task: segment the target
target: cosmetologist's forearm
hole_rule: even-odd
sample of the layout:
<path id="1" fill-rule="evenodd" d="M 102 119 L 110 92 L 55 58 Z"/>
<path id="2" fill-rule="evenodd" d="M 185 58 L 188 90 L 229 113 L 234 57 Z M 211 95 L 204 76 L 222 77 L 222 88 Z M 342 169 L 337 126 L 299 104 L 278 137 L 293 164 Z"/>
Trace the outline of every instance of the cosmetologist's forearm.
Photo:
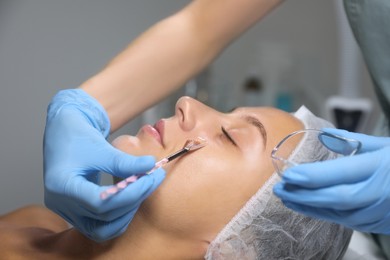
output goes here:
<path id="1" fill-rule="evenodd" d="M 81 88 L 94 97 L 101 103 L 108 113 L 111 123 L 111 132 L 116 130 L 131 119 L 182 86 L 185 82 L 198 73 L 205 67 L 232 41 L 279 4 L 283 0 L 195 0 L 178 13 L 159 22 L 144 33 L 133 42 L 121 53 L 116 57 L 100 72 L 82 84 Z"/>

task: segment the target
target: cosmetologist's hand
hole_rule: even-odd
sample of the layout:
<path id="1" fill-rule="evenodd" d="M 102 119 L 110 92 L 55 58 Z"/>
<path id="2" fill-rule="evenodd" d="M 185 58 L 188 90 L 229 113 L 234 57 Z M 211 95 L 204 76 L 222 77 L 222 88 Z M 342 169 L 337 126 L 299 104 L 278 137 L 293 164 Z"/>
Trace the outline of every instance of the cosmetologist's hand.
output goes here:
<path id="1" fill-rule="evenodd" d="M 46 206 L 61 216 L 88 237 L 96 241 L 103 241 L 118 236 L 124 232 L 141 203 L 160 185 L 166 174 L 161 168 L 150 175 L 141 178 L 116 195 L 104 201 L 100 200 L 100 193 L 107 188 L 99 186 L 100 177 L 99 172 L 105 172 L 123 178 L 148 171 L 154 166 L 155 160 L 152 156 L 135 157 L 122 152 L 111 146 L 106 139 L 110 130 L 110 125 L 108 117 L 102 106 L 93 98 L 81 89 L 63 90 L 55 96 L 49 106 L 44 138 L 44 170 L 45 202 Z"/>
<path id="2" fill-rule="evenodd" d="M 375 233 L 390 234 L 390 138 L 370 136 L 336 129 L 324 129 L 324 131 L 341 136 L 358 140 L 363 144 L 359 154 L 328 161 L 300 165 L 287 169 L 283 176 L 282 181 L 274 186 L 274 192 L 284 203 L 288 207 L 303 214 L 337 223 L 359 231 Z"/>

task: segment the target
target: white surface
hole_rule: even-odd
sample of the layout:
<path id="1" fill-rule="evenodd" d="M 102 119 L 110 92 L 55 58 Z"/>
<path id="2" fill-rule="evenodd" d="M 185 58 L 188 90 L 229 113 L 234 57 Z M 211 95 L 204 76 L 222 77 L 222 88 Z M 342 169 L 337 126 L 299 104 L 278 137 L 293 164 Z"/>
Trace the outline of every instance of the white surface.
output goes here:
<path id="1" fill-rule="evenodd" d="M 342 260 L 386 260 L 386 258 L 381 252 L 379 248 L 372 239 L 370 235 L 355 231 L 352 236 L 348 249 Z"/>
<path id="2" fill-rule="evenodd" d="M 335 109 L 340 109 L 347 112 L 350 111 L 361 111 L 362 115 L 358 124 L 357 123 L 356 132 L 366 133 L 369 131 L 369 127 L 368 122 L 369 118 L 372 114 L 373 110 L 373 103 L 370 99 L 364 98 L 352 98 L 341 96 L 330 96 L 326 101 L 325 105 L 326 115 L 326 119 L 330 121 L 336 125 L 336 118 L 334 112 Z"/>

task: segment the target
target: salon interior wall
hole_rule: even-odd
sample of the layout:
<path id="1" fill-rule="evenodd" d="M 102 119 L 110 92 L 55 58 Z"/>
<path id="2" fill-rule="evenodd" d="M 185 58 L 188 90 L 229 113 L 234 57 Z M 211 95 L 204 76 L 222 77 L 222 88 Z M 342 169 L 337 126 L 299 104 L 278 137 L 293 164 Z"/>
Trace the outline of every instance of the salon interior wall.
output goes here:
<path id="1" fill-rule="evenodd" d="M 210 94 L 210 103 L 214 103 L 227 110 L 246 103 L 250 105 L 285 106 L 277 101 L 278 97 L 287 98 L 292 104 L 286 106 L 294 111 L 303 103 L 318 115 L 325 116 L 324 103 L 329 96 L 342 94 L 343 90 L 339 90 L 339 63 L 340 53 L 336 18 L 335 1 L 309 0 L 290 0 L 281 5 L 276 11 L 270 14 L 229 47 L 226 53 L 219 58 L 209 70 L 210 77 L 209 81 L 213 91 Z M 352 97 L 366 97 L 377 102 L 367 70 L 360 54 L 357 60 L 362 61 L 355 74 L 358 78 L 356 82 L 361 83 L 356 88 L 348 93 L 353 93 Z M 254 77 L 260 80 L 262 89 L 258 92 L 245 91 L 245 84 L 246 80 Z M 372 117 L 369 124 L 374 126 L 378 117 Z M 377 105 L 374 103 L 374 114 L 379 113 Z M 235 100 L 228 97 L 232 95 L 236 96 Z M 223 91 L 228 85 L 229 91 Z M 368 131 L 372 130 L 368 126 Z"/>
<path id="2" fill-rule="evenodd" d="M 0 214 L 27 204 L 41 204 L 43 200 L 42 171 L 42 137 L 44 129 L 46 109 L 51 97 L 60 89 L 76 87 L 86 79 L 98 71 L 117 53 L 139 34 L 155 22 L 172 13 L 186 4 L 189 0 L 113 0 L 109 1 L 101 0 L 64 1 L 58 0 L 0 0 L 0 174 Z M 254 74 L 262 79 L 265 90 L 270 91 L 272 85 L 279 85 L 278 90 L 291 88 L 295 97 L 317 113 L 321 112 L 321 104 L 327 96 L 337 93 L 337 45 L 334 13 L 332 1 L 314 0 L 289 0 L 274 13 L 267 17 L 263 22 L 249 30 L 245 35 L 234 43 L 204 72 L 192 83 L 199 83 L 193 95 L 197 95 L 207 103 L 224 110 L 247 102 L 242 86 L 245 79 Z M 117 134 L 136 131 L 140 124 L 157 117 L 169 115 L 177 97 L 182 94 L 192 94 L 194 87 L 188 87 L 174 95 L 172 99 L 162 104 L 162 112 L 156 115 L 153 110 L 119 130 Z M 373 96 L 366 72 L 362 71 L 362 81 L 365 86 L 364 95 Z M 263 99 L 265 105 L 271 105 L 270 100 Z"/>

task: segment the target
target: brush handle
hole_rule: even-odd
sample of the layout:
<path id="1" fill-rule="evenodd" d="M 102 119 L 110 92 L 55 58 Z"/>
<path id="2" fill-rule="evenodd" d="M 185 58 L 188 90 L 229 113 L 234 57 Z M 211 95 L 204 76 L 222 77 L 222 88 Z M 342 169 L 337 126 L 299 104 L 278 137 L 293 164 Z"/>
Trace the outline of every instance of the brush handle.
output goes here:
<path id="1" fill-rule="evenodd" d="M 100 194 L 100 199 L 105 200 L 112 196 L 116 194 L 127 187 L 129 184 L 133 183 L 143 176 L 151 174 L 153 172 L 164 165 L 170 161 L 166 158 L 164 158 L 156 163 L 154 167 L 149 171 L 145 173 L 137 175 L 133 175 L 121 181 L 104 191 Z"/>
<path id="2" fill-rule="evenodd" d="M 166 158 L 168 161 L 169 162 L 179 157 L 180 156 L 181 156 L 188 152 L 190 150 L 186 147 L 183 148 L 175 153 L 170 155 L 167 157 Z"/>

